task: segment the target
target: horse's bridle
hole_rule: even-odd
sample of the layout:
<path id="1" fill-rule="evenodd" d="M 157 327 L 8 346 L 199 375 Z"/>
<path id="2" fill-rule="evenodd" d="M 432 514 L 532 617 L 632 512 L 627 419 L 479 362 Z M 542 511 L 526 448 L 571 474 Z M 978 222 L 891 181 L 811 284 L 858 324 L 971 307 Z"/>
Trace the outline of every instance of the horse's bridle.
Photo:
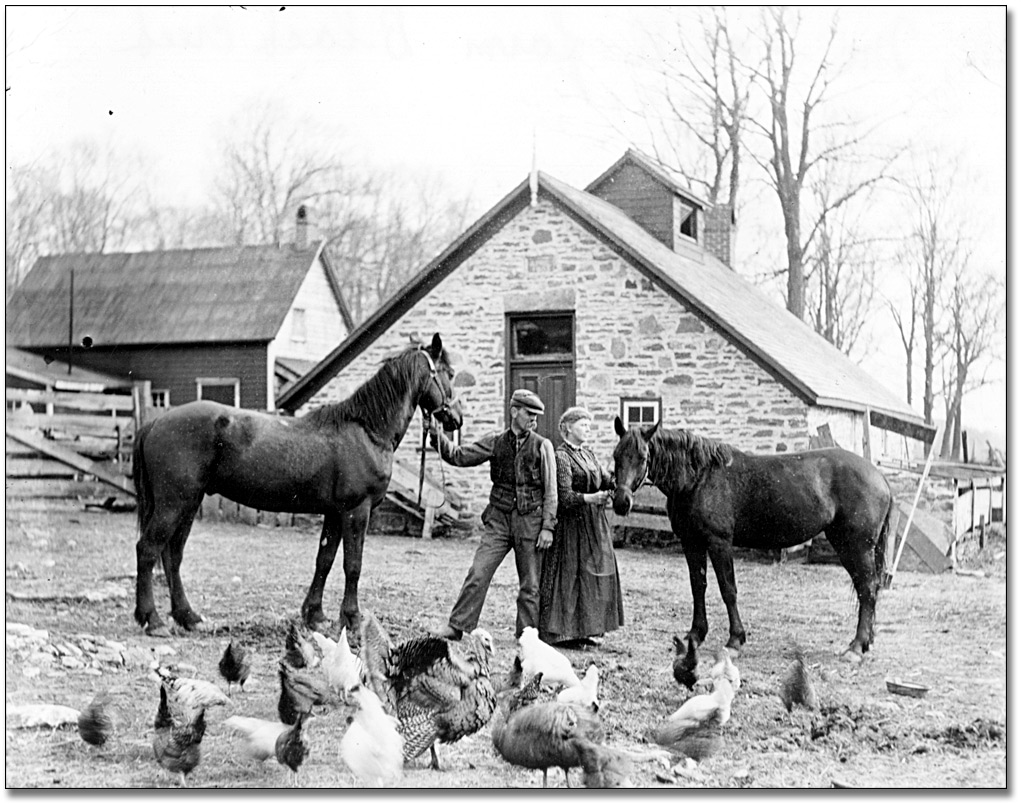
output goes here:
<path id="1" fill-rule="evenodd" d="M 426 348 L 420 347 L 419 349 L 426 358 L 428 362 L 430 370 L 430 377 L 436 384 L 441 393 L 441 397 L 443 401 L 441 405 L 432 411 L 427 411 L 424 405 L 420 405 L 424 415 L 424 423 L 430 416 L 434 416 L 440 413 L 445 413 L 450 412 L 452 397 L 448 398 L 439 380 L 437 368 L 433 359 Z"/>

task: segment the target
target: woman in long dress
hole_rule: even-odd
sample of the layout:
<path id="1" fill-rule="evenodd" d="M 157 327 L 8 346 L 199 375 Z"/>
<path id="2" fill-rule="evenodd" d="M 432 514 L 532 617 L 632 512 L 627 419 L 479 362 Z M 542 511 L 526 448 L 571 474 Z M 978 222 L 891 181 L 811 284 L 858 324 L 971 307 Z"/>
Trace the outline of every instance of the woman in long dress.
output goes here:
<path id="1" fill-rule="evenodd" d="M 553 544 L 546 552 L 541 573 L 540 636 L 548 644 L 567 643 L 601 644 L 604 634 L 624 624 L 623 603 L 606 504 L 611 495 L 614 483 L 612 476 L 599 462 L 587 443 L 590 433 L 591 415 L 584 407 L 572 407 L 565 411 L 559 422 L 563 442 L 555 449 L 558 484 L 558 512 Z"/>

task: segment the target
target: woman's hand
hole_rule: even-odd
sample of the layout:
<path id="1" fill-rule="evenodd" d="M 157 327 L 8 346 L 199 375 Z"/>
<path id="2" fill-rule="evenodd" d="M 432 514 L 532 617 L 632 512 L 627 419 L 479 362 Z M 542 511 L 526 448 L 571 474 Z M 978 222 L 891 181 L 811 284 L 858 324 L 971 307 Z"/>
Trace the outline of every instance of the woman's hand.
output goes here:
<path id="1" fill-rule="evenodd" d="M 611 496 L 611 492 L 607 490 L 584 494 L 583 499 L 587 504 L 604 505 L 607 503 Z"/>

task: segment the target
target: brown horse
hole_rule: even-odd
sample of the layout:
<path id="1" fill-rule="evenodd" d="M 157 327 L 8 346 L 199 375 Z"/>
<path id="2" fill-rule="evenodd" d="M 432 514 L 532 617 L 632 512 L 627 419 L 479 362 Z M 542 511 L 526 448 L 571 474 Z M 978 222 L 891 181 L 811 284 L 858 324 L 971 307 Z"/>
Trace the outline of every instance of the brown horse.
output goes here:
<path id="1" fill-rule="evenodd" d="M 179 406 L 139 429 L 134 446 L 133 478 L 138 499 L 137 577 L 135 619 L 150 635 L 166 635 L 166 628 L 154 605 L 152 570 L 161 558 L 171 598 L 173 620 L 191 631 L 203 618 L 190 607 L 180 575 L 183 552 L 194 518 L 205 494 L 219 494 L 244 505 L 268 511 L 323 514 L 324 520 L 313 579 L 301 609 L 305 622 L 313 628 L 325 622 L 321 595 L 342 540 L 345 584 L 341 613 L 350 634 L 357 634 L 359 617 L 357 593 L 365 535 L 371 510 L 383 500 L 391 478 L 394 453 L 419 407 L 425 418 L 434 414 L 446 429 L 461 428 L 460 404 L 453 399 L 451 366 L 438 333 L 429 346 L 415 345 L 384 361 L 380 370 L 344 401 L 322 406 L 297 419 L 198 401 Z"/>
<path id="2" fill-rule="evenodd" d="M 883 576 L 893 505 L 892 493 L 885 477 L 868 460 L 839 448 L 775 455 L 752 456 L 728 445 L 681 430 L 665 430 L 656 425 L 626 429 L 618 416 L 614 427 L 620 439 L 614 453 L 616 486 L 613 504 L 616 514 L 627 515 L 632 507 L 632 495 L 647 479 L 667 496 L 666 509 L 673 531 L 681 541 L 688 564 L 693 600 L 693 623 L 685 639 L 701 645 L 708 631 L 705 603 L 707 554 L 711 560 L 731 626 L 727 646 L 737 650 L 747 639 L 738 610 L 732 547 L 771 549 L 796 546 L 824 532 L 854 584 L 859 603 L 857 630 L 844 658 L 858 662 L 872 642 L 876 602 Z"/>

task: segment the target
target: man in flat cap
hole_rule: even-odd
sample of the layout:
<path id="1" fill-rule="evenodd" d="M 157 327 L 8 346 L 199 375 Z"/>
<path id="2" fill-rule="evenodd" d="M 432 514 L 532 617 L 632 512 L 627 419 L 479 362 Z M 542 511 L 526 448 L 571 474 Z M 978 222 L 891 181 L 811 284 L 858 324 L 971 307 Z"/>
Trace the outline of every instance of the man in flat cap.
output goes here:
<path id="1" fill-rule="evenodd" d="M 462 633 L 476 629 L 492 576 L 510 550 L 514 552 L 520 587 L 517 602 L 516 638 L 527 626 L 539 626 L 539 583 L 541 563 L 539 553 L 551 545 L 556 522 L 557 500 L 556 462 L 552 442 L 534 432 L 538 417 L 544 412 L 544 405 L 536 393 L 520 388 L 512 394 L 510 401 L 510 427 L 505 431 L 491 433 L 471 444 L 456 447 L 431 421 L 431 433 L 444 461 L 455 466 L 475 466 L 489 461 L 492 484 L 489 502 L 482 515 L 485 531 L 446 627 L 439 635 L 445 638 L 459 640 Z"/>

